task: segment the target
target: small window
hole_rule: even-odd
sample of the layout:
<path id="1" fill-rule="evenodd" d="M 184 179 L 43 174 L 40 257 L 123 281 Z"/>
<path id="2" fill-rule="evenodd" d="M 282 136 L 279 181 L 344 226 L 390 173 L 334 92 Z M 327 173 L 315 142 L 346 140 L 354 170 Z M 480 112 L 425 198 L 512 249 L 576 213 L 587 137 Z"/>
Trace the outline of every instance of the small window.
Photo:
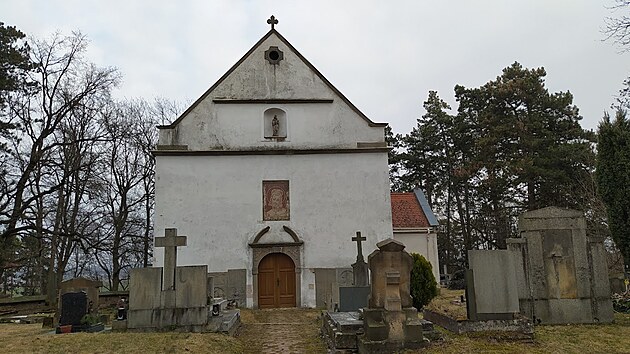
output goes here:
<path id="1" fill-rule="evenodd" d="M 284 140 L 287 136 L 287 125 L 286 112 L 280 109 L 276 108 L 267 109 L 264 113 L 264 137 L 267 139 L 271 139 Z"/>
<path id="2" fill-rule="evenodd" d="M 279 50 L 277 46 L 271 46 L 268 50 L 264 52 L 265 58 L 270 64 L 275 65 L 279 63 L 283 58 L 283 51 Z"/>

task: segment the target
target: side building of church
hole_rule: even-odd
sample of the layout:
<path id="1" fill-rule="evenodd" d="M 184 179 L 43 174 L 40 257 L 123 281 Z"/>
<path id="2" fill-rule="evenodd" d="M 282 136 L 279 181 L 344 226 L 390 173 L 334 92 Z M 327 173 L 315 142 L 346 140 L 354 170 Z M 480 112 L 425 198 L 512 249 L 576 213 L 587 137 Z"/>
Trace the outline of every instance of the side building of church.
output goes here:
<path id="1" fill-rule="evenodd" d="M 329 307 L 336 299 L 335 288 L 352 283 L 350 266 L 357 258 L 357 245 L 351 239 L 358 230 L 368 239 L 362 244 L 365 257 L 373 251 L 377 242 L 393 237 L 388 162 L 388 148 L 384 138 L 385 123 L 374 123 L 345 97 L 273 27 L 239 61 L 172 124 L 159 127 L 159 142 L 156 151 L 156 185 L 155 228 L 157 237 L 167 228 L 177 228 L 179 234 L 188 236 L 188 245 L 177 250 L 178 265 L 207 265 L 214 284 L 214 295 L 236 299 L 240 306 L 259 308 L 270 307 Z M 161 266 L 163 249 L 155 249 L 155 265 Z"/>

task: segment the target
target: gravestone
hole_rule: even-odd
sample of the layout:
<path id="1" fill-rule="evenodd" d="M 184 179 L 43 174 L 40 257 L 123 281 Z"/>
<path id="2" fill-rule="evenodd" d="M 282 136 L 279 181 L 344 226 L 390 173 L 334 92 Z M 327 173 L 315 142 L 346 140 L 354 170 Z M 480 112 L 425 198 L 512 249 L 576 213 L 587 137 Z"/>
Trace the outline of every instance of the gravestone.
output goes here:
<path id="1" fill-rule="evenodd" d="M 468 315 L 468 319 L 476 321 L 497 320 L 507 320 L 514 319 L 519 312 L 519 305 L 516 275 L 516 256 L 512 251 L 504 250 L 468 250 L 469 269 L 466 274 L 466 292 Z"/>
<path id="2" fill-rule="evenodd" d="M 237 305 L 245 305 L 246 301 L 246 281 L 247 273 L 245 269 L 229 269 L 227 273 L 228 293 L 226 297 L 227 300 L 235 301 Z"/>
<path id="3" fill-rule="evenodd" d="M 130 271 L 129 307 L 127 328 L 133 330 L 180 330 L 197 332 L 212 331 L 224 331 L 232 334 L 234 329 L 240 322 L 240 312 L 236 310 L 219 314 L 212 316 L 212 309 L 208 304 L 208 274 L 206 265 L 198 266 L 177 266 L 177 247 L 186 245 L 186 236 L 177 236 L 177 229 L 166 229 L 164 237 L 156 237 L 156 247 L 165 247 L 165 255 L 164 268 L 137 268 Z"/>
<path id="4" fill-rule="evenodd" d="M 85 310 L 77 322 L 72 324 L 79 327 L 81 318 L 88 313 L 96 316 L 99 308 L 99 289 L 102 285 L 102 281 L 96 281 L 82 277 L 78 277 L 61 282 L 58 289 L 58 308 L 55 317 L 55 322 L 59 325 L 67 325 L 71 323 L 61 324 L 61 317 L 64 312 L 73 311 L 68 308 L 68 301 L 66 304 L 66 308 L 63 307 L 63 299 L 65 294 L 75 294 L 67 298 L 77 298 L 84 295 L 86 300 L 85 306 Z"/>
<path id="5" fill-rule="evenodd" d="M 537 323 L 550 324 L 577 323 L 610 323 L 613 319 L 613 314 L 606 256 L 603 239 L 586 234 L 586 221 L 582 212 L 554 207 L 549 207 L 524 213 L 519 217 L 519 238 L 507 239 L 508 249 L 516 252 L 517 274 L 517 282 L 520 312 Z"/>
<path id="6" fill-rule="evenodd" d="M 59 322 L 59 326 L 64 326 L 68 325 L 77 326 L 81 326 L 81 321 L 86 314 L 88 314 L 88 295 L 82 291 L 80 292 L 68 292 L 61 295 L 60 302 L 60 309 L 61 307 Z"/>
<path id="7" fill-rule="evenodd" d="M 368 256 L 371 284 L 371 291 L 368 300 L 368 308 L 363 309 L 364 319 L 364 335 L 358 337 L 359 353 L 390 352 L 423 347 L 428 344 L 428 340 L 423 336 L 422 323 L 418 317 L 417 310 L 412 307 L 412 299 L 410 295 L 410 277 L 414 259 L 404 250 L 404 244 L 393 239 L 388 239 L 377 243 L 378 249 Z"/>
<path id="8" fill-rule="evenodd" d="M 208 275 L 207 286 L 207 294 L 209 298 L 214 298 L 214 277 Z"/>
<path id="9" fill-rule="evenodd" d="M 352 264 L 352 273 L 345 277 L 341 277 L 341 279 L 347 278 L 351 278 L 352 280 L 350 284 L 345 284 L 340 281 L 339 292 L 339 306 L 338 310 L 342 312 L 352 311 L 356 311 L 367 306 L 367 299 L 370 292 L 370 288 L 368 285 L 368 265 L 365 261 L 362 252 L 362 241 L 366 241 L 366 238 L 361 236 L 361 232 L 357 231 L 356 236 L 351 239 L 357 243 L 357 253 L 356 262 Z"/>
<path id="10" fill-rule="evenodd" d="M 366 238 L 361 236 L 361 232 L 357 230 L 356 235 L 357 236 L 352 238 L 353 241 L 357 242 L 357 254 L 356 263 L 352 264 L 353 272 L 354 286 L 364 287 L 368 285 L 368 266 L 364 259 L 362 252 L 362 241 L 366 241 Z"/>
<path id="11" fill-rule="evenodd" d="M 334 304 L 333 295 L 334 285 L 337 280 L 336 269 L 328 268 L 316 268 L 312 271 L 314 271 L 315 279 L 316 301 L 316 307 L 321 308 L 325 308 L 331 312 L 334 308 Z"/>

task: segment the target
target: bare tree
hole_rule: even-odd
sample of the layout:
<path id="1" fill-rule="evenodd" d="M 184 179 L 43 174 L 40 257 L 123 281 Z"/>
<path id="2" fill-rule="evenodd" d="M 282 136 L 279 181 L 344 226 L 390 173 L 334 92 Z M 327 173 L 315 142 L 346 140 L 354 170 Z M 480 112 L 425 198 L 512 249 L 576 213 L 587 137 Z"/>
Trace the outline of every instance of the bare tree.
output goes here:
<path id="1" fill-rule="evenodd" d="M 605 18 L 605 27 L 603 31 L 606 36 L 606 40 L 611 40 L 620 46 L 622 52 L 630 51 L 630 17 L 627 13 L 628 8 L 630 5 L 630 0 L 615 0 L 615 4 L 609 8 L 618 16 Z"/>
<path id="2" fill-rule="evenodd" d="M 4 189 L 0 201 L 0 278 L 3 271 L 12 266 L 19 266 L 33 256 L 32 252 L 17 252 L 24 238 L 34 237 L 40 244 L 32 250 L 47 259 L 48 283 L 49 295 L 56 290 L 57 279 L 55 275 L 64 269 L 63 259 L 67 257 L 67 249 L 59 255 L 59 247 L 73 246 L 63 244 L 68 238 L 60 240 L 61 236 L 69 236 L 67 226 L 74 228 L 66 212 L 77 214 L 76 199 L 70 202 L 68 194 L 73 191 L 74 198 L 81 198 L 74 193 L 81 190 L 78 171 L 85 166 L 76 160 L 81 148 L 77 144 L 92 137 L 75 137 L 61 132 L 63 126 L 71 126 L 70 119 L 79 112 L 90 113 L 98 111 L 93 104 L 109 96 L 109 92 L 119 82 L 119 75 L 114 68 L 99 68 L 87 62 L 84 57 L 87 41 L 81 33 L 75 33 L 70 36 L 54 35 L 50 40 L 34 41 L 30 54 L 36 67 L 30 79 L 37 84 L 36 95 L 18 95 L 8 105 L 8 118 L 10 123 L 19 127 L 20 131 L 8 138 L 10 150 L 7 160 L 6 184 L 1 185 Z M 45 222 L 51 213 L 46 204 L 46 198 L 57 197 L 57 209 L 52 223 Z M 54 165 L 55 156 L 63 165 Z M 49 244 L 45 244 L 46 236 Z"/>

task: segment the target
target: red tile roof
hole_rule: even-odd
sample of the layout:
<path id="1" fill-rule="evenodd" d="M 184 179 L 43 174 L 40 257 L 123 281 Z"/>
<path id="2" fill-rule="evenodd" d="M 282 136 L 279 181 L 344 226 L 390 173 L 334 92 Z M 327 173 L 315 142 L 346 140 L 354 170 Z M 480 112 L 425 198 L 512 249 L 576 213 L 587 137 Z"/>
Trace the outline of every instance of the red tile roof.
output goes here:
<path id="1" fill-rule="evenodd" d="M 393 228 L 422 228 L 430 226 L 426 216 L 423 211 L 414 193 L 391 193 L 392 218 Z"/>

